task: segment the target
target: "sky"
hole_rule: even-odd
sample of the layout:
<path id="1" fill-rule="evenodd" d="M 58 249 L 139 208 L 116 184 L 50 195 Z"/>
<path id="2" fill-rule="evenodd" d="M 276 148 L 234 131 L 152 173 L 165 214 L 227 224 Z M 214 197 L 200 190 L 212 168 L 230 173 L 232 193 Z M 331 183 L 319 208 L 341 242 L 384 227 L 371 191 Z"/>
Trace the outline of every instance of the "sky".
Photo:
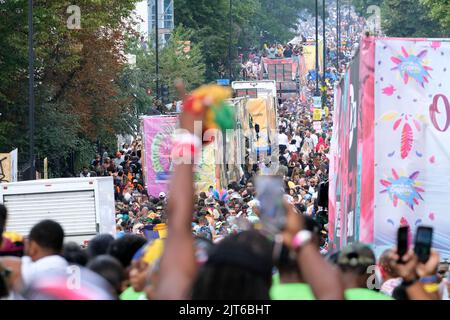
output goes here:
<path id="1" fill-rule="evenodd" d="M 140 24 L 139 29 L 140 32 L 145 33 L 147 32 L 147 23 L 148 19 L 147 8 L 147 0 L 145 0 L 138 3 L 137 2 L 135 13 L 136 11 L 136 15 L 143 19 L 145 21 Z"/>

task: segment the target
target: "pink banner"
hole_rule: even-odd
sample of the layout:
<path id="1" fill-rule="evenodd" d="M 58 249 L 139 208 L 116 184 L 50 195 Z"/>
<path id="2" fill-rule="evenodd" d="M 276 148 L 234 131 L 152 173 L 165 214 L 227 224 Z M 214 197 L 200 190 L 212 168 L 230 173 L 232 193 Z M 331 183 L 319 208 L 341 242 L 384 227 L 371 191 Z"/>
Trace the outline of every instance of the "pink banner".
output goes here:
<path id="1" fill-rule="evenodd" d="M 329 215 L 329 237 L 334 246 L 340 248 L 349 243 L 357 241 L 373 242 L 373 178 L 374 162 L 373 157 L 374 89 L 374 38 L 363 38 L 360 51 L 355 57 L 347 71 L 336 88 L 335 95 L 334 122 L 330 164 Z"/>
<path id="2" fill-rule="evenodd" d="M 363 39 L 360 51 L 360 76 L 361 86 L 360 91 L 362 130 L 360 130 L 359 143 L 359 148 L 361 148 L 361 169 L 360 208 L 359 241 L 367 243 L 372 243 L 374 238 L 374 226 L 373 222 L 374 216 L 374 187 L 373 183 L 374 179 L 374 81 L 375 59 L 375 37 L 367 37 Z"/>
<path id="3" fill-rule="evenodd" d="M 172 137 L 176 127 L 177 117 L 157 116 L 143 118 L 143 126 L 145 141 L 145 165 L 146 179 L 148 194 L 154 196 L 158 196 L 160 192 L 167 192 L 172 168 L 172 164 L 170 159 L 170 155 L 172 146 Z"/>

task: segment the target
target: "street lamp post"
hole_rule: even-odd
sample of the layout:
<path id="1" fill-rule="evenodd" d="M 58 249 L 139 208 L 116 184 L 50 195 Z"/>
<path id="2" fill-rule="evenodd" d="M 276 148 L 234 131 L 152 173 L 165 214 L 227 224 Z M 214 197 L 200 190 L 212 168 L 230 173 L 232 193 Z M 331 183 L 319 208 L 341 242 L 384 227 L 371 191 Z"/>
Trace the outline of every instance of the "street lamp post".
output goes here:
<path id="1" fill-rule="evenodd" d="M 315 71 L 316 75 L 316 79 L 315 96 L 319 96 L 320 93 L 319 88 L 319 39 L 318 21 L 319 21 L 318 15 L 319 17 L 318 8 L 318 0 L 315 0 L 315 27 L 316 51 L 316 69 Z"/>
<path id="2" fill-rule="evenodd" d="M 155 48 L 156 68 L 156 100 L 159 101 L 160 94 L 159 81 L 159 15 L 158 17 L 159 10 L 158 1 L 160 0 L 154 0 L 155 6 Z"/>
<path id="3" fill-rule="evenodd" d="M 231 59 L 232 41 L 232 21 L 233 23 L 232 16 L 232 0 L 230 0 L 229 3 L 229 38 L 228 57 L 229 76 L 229 80 L 231 83 L 232 77 L 232 63 Z"/>
<path id="4" fill-rule="evenodd" d="M 339 54 L 340 56 L 340 43 L 341 39 L 340 38 L 340 0 L 337 0 L 337 16 L 336 21 L 337 19 L 336 28 L 336 32 L 337 44 L 336 48 L 337 54 L 337 71 L 339 74 L 340 65 L 339 61 L 340 59 Z"/>
<path id="5" fill-rule="evenodd" d="M 351 32 L 350 28 L 351 14 L 351 7 L 352 3 L 351 0 L 350 0 L 348 4 L 348 16 L 347 21 L 348 19 L 347 32 L 347 38 L 350 39 L 350 30 Z"/>
<path id="6" fill-rule="evenodd" d="M 327 51 L 326 42 L 326 5 L 325 0 L 323 0 L 323 13 L 322 11 L 323 17 L 323 73 L 322 84 L 324 87 L 325 83 L 325 75 L 327 63 L 326 64 L 327 58 L 326 49 Z"/>
<path id="7" fill-rule="evenodd" d="M 28 0 L 28 49 L 29 71 L 29 167 L 29 180 L 35 180 L 36 178 L 34 146 L 35 142 L 34 140 L 35 122 L 35 108 L 34 85 L 34 60 L 33 37 L 34 33 L 33 26 L 33 0 Z"/>

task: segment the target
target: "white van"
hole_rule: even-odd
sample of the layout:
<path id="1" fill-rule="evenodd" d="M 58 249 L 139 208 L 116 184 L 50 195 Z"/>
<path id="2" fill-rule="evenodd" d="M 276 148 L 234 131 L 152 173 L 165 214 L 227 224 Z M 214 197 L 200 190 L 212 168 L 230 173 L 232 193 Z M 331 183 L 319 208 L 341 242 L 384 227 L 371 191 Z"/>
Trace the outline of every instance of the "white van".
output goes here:
<path id="1" fill-rule="evenodd" d="M 54 220 L 61 224 L 66 236 L 66 241 L 74 241 L 81 244 L 89 240 L 99 233 L 107 233 L 114 236 L 116 231 L 115 226 L 115 210 L 113 177 L 94 177 L 90 178 L 67 178 L 19 182 L 0 184 L 0 202 L 8 208 L 7 231 L 14 231 L 24 236 L 28 235 L 32 227 L 41 220 L 49 219 Z"/>

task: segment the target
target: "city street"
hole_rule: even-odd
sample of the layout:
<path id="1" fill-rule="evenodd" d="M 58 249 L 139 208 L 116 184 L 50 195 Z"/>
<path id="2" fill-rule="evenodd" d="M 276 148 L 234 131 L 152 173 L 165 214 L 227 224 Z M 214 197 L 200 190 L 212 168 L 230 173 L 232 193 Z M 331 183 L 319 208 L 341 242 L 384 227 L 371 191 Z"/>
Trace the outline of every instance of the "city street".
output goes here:
<path id="1" fill-rule="evenodd" d="M 0 300 L 9 300 L 195 300 L 171 306 L 165 316 L 173 313 L 180 317 L 271 317 L 280 315 L 276 300 L 449 300 L 450 284 L 450 187 L 450 127 L 450 3 L 437 0 L 193 0 L 123 0 L 83 1 L 69 5 L 64 1 L 0 1 Z M 231 304 L 238 300 L 260 300 L 254 304 Z M 195 304 L 203 300 L 225 302 L 217 305 Z"/>

